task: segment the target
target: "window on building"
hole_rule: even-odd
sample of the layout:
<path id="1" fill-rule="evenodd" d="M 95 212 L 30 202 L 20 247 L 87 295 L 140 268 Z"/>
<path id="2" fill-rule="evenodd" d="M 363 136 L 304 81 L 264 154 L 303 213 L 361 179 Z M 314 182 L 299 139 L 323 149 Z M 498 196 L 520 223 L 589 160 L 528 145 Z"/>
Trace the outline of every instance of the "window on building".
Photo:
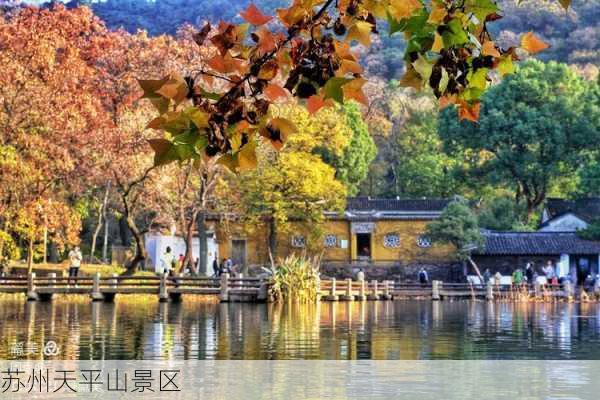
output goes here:
<path id="1" fill-rule="evenodd" d="M 420 235 L 417 239 L 417 243 L 418 247 L 424 248 L 428 248 L 431 247 L 432 243 L 430 238 L 424 235 Z"/>
<path id="2" fill-rule="evenodd" d="M 329 234 L 325 236 L 324 243 L 325 247 L 329 248 L 336 247 L 337 245 L 337 239 L 336 235 Z"/>
<path id="3" fill-rule="evenodd" d="M 306 245 L 306 240 L 304 236 L 293 236 L 291 241 L 292 247 L 300 248 L 304 248 Z"/>
<path id="4" fill-rule="evenodd" d="M 391 234 L 386 234 L 384 237 L 384 247 L 389 248 L 396 248 L 400 247 L 400 237 L 398 234 L 394 233 L 389 233 Z"/>

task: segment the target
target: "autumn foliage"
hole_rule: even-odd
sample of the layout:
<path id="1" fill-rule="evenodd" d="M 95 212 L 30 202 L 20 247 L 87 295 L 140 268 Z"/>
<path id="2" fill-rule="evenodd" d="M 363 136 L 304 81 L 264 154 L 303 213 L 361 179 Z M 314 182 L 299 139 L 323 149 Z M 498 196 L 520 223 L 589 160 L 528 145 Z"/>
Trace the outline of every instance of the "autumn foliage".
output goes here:
<path id="1" fill-rule="evenodd" d="M 404 59 L 407 66 L 402 85 L 417 89 L 430 88 L 443 106 L 458 104 L 460 118 L 476 122 L 479 115 L 479 100 L 493 77 L 511 73 L 522 54 L 539 52 L 548 46 L 531 33 L 524 35 L 520 48 L 503 49 L 497 46 L 488 29 L 488 24 L 502 18 L 497 4 L 491 0 L 351 0 L 294 0 L 288 8 L 278 9 L 276 15 L 266 15 L 253 4 L 239 14 L 246 22 L 240 25 L 224 22 L 215 27 L 207 23 L 193 37 L 200 47 L 210 46 L 215 50 L 207 64 L 186 75 L 174 72 L 160 80 L 140 80 L 145 97 L 151 100 L 161 115 L 150 122 L 149 127 L 166 132 L 166 137 L 152 140 L 151 144 L 156 153 L 156 164 L 219 156 L 219 162 L 234 170 L 243 170 L 256 165 L 256 144 L 261 137 L 271 142 L 275 148 L 280 148 L 294 129 L 293 124 L 272 115 L 271 106 L 294 97 L 304 102 L 311 114 L 323 107 L 351 99 L 363 104 L 367 102 L 363 89 L 366 82 L 358 57 L 351 50 L 350 44 L 371 45 L 371 35 L 379 33 L 383 20 L 390 34 L 403 33 L 407 43 Z M 570 1 L 562 1 L 563 6 L 568 7 Z"/>

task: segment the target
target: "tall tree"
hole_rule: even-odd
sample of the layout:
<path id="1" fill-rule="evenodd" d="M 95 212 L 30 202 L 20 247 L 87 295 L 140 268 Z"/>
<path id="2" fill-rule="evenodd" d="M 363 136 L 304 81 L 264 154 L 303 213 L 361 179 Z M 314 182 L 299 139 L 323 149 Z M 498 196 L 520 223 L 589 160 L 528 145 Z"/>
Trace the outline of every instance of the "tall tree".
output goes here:
<path id="1" fill-rule="evenodd" d="M 336 179 L 344 184 L 350 196 L 356 195 L 359 191 L 360 185 L 366 178 L 371 164 L 376 157 L 377 151 L 374 141 L 369 132 L 367 124 L 364 121 L 357 103 L 351 102 L 343 105 L 340 114 L 343 112 L 345 123 L 351 131 L 351 137 L 349 142 L 345 148 L 341 151 L 333 152 L 326 149 L 317 149 L 317 151 L 325 162 L 335 168 L 336 172 Z"/>
<path id="2" fill-rule="evenodd" d="M 583 160 L 587 150 L 594 150 L 600 142 L 598 118 L 592 111 L 590 94 L 585 81 L 564 65 L 552 62 L 546 64 L 538 61 L 529 61 L 523 65 L 517 73 L 508 77 L 484 96 L 480 119 L 477 124 L 456 121 L 456 111 L 450 107 L 441 113 L 438 131 L 447 151 L 468 153 L 476 161 L 470 172 L 472 176 L 478 174 L 494 184 L 505 185 L 515 191 L 517 201 L 525 201 L 528 217 L 543 203 L 552 185 L 560 178 L 572 177 Z"/>

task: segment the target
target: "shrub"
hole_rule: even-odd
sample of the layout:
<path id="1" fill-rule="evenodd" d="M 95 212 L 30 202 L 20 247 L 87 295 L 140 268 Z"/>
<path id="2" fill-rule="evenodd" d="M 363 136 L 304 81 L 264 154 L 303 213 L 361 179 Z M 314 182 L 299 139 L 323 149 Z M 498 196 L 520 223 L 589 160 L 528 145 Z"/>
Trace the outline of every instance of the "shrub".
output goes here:
<path id="1" fill-rule="evenodd" d="M 278 265 L 273 268 L 273 281 L 271 287 L 271 294 L 276 301 L 282 301 L 315 302 L 317 299 L 317 292 L 319 283 L 319 269 L 320 261 L 318 257 L 310 258 L 302 256 L 291 255 L 284 259 L 279 261 Z"/>

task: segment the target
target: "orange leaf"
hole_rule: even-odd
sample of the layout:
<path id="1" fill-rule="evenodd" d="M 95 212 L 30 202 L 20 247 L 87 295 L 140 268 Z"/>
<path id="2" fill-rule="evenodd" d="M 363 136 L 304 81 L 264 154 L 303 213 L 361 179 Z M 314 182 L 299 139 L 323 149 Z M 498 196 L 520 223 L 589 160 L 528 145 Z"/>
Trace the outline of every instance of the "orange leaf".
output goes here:
<path id="1" fill-rule="evenodd" d="M 259 28 L 254 34 L 258 39 L 259 48 L 262 53 L 268 53 L 276 48 L 276 38 L 268 29 L 264 28 Z"/>
<path id="2" fill-rule="evenodd" d="M 269 100 L 274 101 L 282 97 L 287 99 L 289 94 L 287 90 L 286 90 L 280 86 L 275 84 L 268 84 L 266 88 L 264 90 L 264 94 Z"/>
<path id="3" fill-rule="evenodd" d="M 363 69 L 361 65 L 354 61 L 343 59 L 342 58 L 340 68 L 340 72 L 344 75 L 347 73 L 357 74 L 361 74 L 363 71 Z"/>
<path id="4" fill-rule="evenodd" d="M 311 115 L 313 115 L 322 108 L 326 105 L 326 103 L 322 95 L 314 95 L 307 99 L 307 109 Z"/>
<path id="5" fill-rule="evenodd" d="M 478 121 L 480 112 L 480 103 L 478 102 L 471 105 L 463 100 L 459 101 L 459 120 L 469 120 L 476 123 Z"/>
<path id="6" fill-rule="evenodd" d="M 265 24 L 269 22 L 273 17 L 264 15 L 254 4 L 251 4 L 246 10 L 240 13 L 240 14 L 245 20 L 251 24 L 256 26 L 260 26 Z"/>
<path id="7" fill-rule="evenodd" d="M 353 99 L 358 102 L 364 105 L 368 105 L 368 101 L 362 89 L 367 80 L 361 78 L 357 78 L 343 85 L 342 88 L 345 99 Z"/>
<path id="8" fill-rule="evenodd" d="M 481 50 L 482 54 L 485 56 L 501 57 L 500 53 L 499 52 L 496 48 L 494 42 L 488 40 L 483 43 Z"/>
<path id="9" fill-rule="evenodd" d="M 439 98 L 439 109 L 441 110 L 447 107 L 452 104 L 455 104 L 457 100 L 456 95 L 452 94 L 454 95 L 446 95 Z"/>
<path id="10" fill-rule="evenodd" d="M 534 32 L 528 32 L 522 37 L 521 42 L 521 47 L 525 50 L 532 54 L 534 54 L 544 50 L 551 46 L 541 40 L 532 33 Z"/>

